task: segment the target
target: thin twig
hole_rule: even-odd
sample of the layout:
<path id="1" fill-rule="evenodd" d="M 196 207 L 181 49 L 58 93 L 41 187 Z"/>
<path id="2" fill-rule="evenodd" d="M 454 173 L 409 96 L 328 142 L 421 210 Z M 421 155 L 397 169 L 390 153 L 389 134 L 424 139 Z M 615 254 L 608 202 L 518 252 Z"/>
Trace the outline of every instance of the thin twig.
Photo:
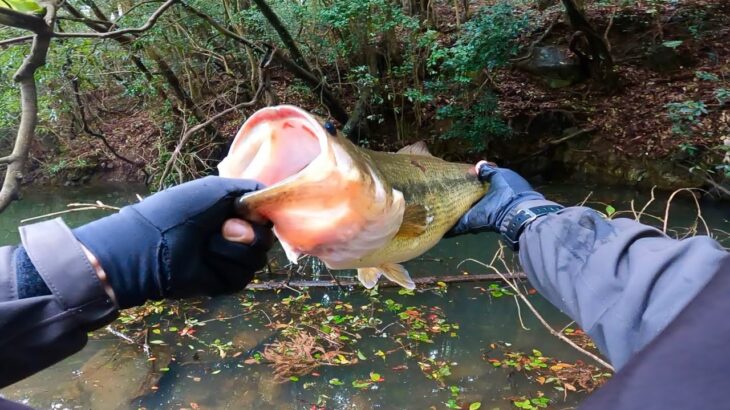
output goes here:
<path id="1" fill-rule="evenodd" d="M 709 228 L 707 223 L 702 215 L 701 208 L 699 203 L 693 191 L 700 191 L 702 190 L 691 188 L 680 188 L 682 189 L 675 190 L 670 196 L 667 202 L 665 209 L 663 228 L 662 231 L 666 234 L 668 225 L 669 213 L 671 203 L 676 195 L 681 192 L 685 191 L 689 192 L 691 196 L 695 203 L 697 210 L 697 217 L 696 219 L 702 222 L 706 232 L 708 236 L 711 236 L 711 232 Z"/>
<path id="2" fill-rule="evenodd" d="M 27 222 L 38 220 L 74 212 L 93 210 L 104 210 L 118 212 L 120 208 L 107 205 L 100 202 L 95 203 L 97 204 L 75 203 L 69 204 L 66 206 L 74 208 L 62 211 L 54 212 L 21 220 L 20 223 L 23 224 Z"/>
<path id="3" fill-rule="evenodd" d="M 52 36 L 58 38 L 99 38 L 103 39 L 120 37 L 129 34 L 137 34 L 148 30 L 154 26 L 154 25 L 163 13 L 180 0 L 168 0 L 155 11 L 148 19 L 144 25 L 136 28 L 130 28 L 108 32 L 96 33 L 53 33 Z"/>
<path id="4" fill-rule="evenodd" d="M 532 312 L 545 328 L 553 335 L 557 337 L 578 351 L 589 357 L 598 363 L 614 372 L 614 367 L 596 355 L 579 346 L 565 335 L 558 332 L 552 328 L 527 298 L 516 286 L 500 273 L 497 273 L 504 278 L 503 279 L 513 290 Z M 469 258 L 461 262 L 471 261 L 489 269 L 493 268 L 483 262 Z"/>

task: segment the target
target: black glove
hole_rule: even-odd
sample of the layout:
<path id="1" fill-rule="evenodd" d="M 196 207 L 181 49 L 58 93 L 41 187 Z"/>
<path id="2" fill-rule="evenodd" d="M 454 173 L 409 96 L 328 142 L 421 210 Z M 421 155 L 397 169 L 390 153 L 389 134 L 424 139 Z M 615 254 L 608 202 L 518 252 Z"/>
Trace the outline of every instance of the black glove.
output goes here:
<path id="1" fill-rule="evenodd" d="M 179 298 L 200 295 L 216 295 L 241 290 L 266 263 L 266 253 L 274 240 L 269 227 L 252 224 L 255 240 L 249 245 L 228 241 L 222 237 L 222 226 L 227 219 L 234 217 L 233 206 L 235 198 L 245 193 L 262 188 L 260 184 L 254 181 L 216 177 L 211 176 L 183 184 L 155 194 L 137 204 L 125 207 L 118 213 L 87 224 L 74 230 L 75 236 L 99 261 L 106 274 L 121 309 L 142 304 L 148 299 Z"/>
<path id="2" fill-rule="evenodd" d="M 490 182 L 490 186 L 486 195 L 469 210 L 445 236 L 453 236 L 468 233 L 476 233 L 486 231 L 499 232 L 504 233 L 504 218 L 519 205 L 528 201 L 542 201 L 552 204 L 551 202 L 546 201 L 543 195 L 535 191 L 524 178 L 511 170 L 490 165 L 485 160 L 478 164 L 478 176 L 481 181 Z"/>

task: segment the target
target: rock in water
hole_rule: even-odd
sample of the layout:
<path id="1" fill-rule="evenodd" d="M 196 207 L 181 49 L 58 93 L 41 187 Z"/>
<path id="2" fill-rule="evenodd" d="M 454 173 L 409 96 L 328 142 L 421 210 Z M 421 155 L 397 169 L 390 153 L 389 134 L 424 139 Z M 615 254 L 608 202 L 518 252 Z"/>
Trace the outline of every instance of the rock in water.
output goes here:
<path id="1" fill-rule="evenodd" d="M 552 88 L 557 88 L 566 87 L 579 82 L 587 78 L 577 58 L 571 55 L 568 49 L 555 46 L 544 46 L 542 47 L 535 47 L 529 58 L 515 64 L 518 68 L 535 76 Z"/>
<path id="2" fill-rule="evenodd" d="M 152 349 L 152 356 L 156 360 L 149 360 L 138 346 L 126 345 L 114 345 L 99 351 L 86 362 L 79 371 L 79 376 L 70 393 L 78 397 L 91 408 L 102 410 L 111 410 L 137 408 L 131 404 L 141 397 L 152 392 L 163 374 L 160 370 L 168 367 L 172 357 L 169 348 L 162 346 L 157 346 Z"/>

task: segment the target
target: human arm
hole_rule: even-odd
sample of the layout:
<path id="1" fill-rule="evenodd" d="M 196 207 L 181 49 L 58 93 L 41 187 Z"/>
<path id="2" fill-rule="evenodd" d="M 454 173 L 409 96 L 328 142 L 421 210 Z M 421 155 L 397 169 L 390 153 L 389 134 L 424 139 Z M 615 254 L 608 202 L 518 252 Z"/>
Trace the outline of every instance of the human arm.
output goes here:
<path id="1" fill-rule="evenodd" d="M 111 321 L 116 317 L 118 307 L 124 308 L 140 304 L 149 299 L 176 298 L 205 294 L 214 295 L 242 289 L 251 279 L 254 272 L 263 266 L 272 237 L 268 227 L 246 223 L 233 217 L 233 201 L 238 195 L 261 187 L 255 182 L 208 177 L 158 193 L 113 215 L 93 222 L 71 231 L 58 219 L 20 228 L 23 247 L 0 247 L 0 361 L 4 364 L 0 373 L 0 387 L 19 380 L 79 350 L 86 342 L 86 333 Z M 99 272 L 84 253 L 85 247 L 98 262 L 98 266 L 107 277 L 118 305 L 112 301 L 99 278 Z"/>
<path id="2" fill-rule="evenodd" d="M 608 220 L 596 211 L 582 207 L 571 207 L 538 218 L 527 224 L 519 237 L 519 256 L 521 264 L 531 283 L 543 296 L 577 322 L 594 340 L 599 348 L 617 368 L 623 366 L 631 356 L 658 335 L 694 297 L 714 275 L 727 253 L 712 239 L 702 236 L 680 240 L 670 238 L 657 229 L 624 218 Z M 486 198 L 474 207 L 471 220 L 461 221 L 457 226 L 461 233 L 470 232 L 472 227 L 499 232 L 520 209 L 552 204 L 535 191 L 520 177 L 510 171 L 507 179 L 519 182 L 496 180 L 498 189 L 514 185 L 527 200 L 514 200 L 519 196 L 511 194 Z M 494 174 L 499 179 L 504 171 L 500 170 Z"/>
<path id="3" fill-rule="evenodd" d="M 670 238 L 657 229 L 623 218 L 608 220 L 592 209 L 581 207 L 572 207 L 555 214 L 545 216 L 529 224 L 520 238 L 519 256 L 521 264 L 531 283 L 543 296 L 577 322 L 593 339 L 601 350 L 617 368 L 623 366 L 633 354 L 642 348 L 661 332 L 704 287 L 717 271 L 727 254 L 717 242 L 706 236 L 698 236 L 681 240 Z"/>

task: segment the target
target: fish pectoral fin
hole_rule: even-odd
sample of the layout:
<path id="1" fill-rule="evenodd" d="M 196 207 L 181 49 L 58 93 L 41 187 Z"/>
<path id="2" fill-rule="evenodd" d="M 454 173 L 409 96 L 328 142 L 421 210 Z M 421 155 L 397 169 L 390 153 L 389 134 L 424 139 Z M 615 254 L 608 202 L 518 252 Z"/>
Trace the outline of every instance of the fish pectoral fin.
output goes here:
<path id="1" fill-rule="evenodd" d="M 389 263 L 380 266 L 379 268 L 384 276 L 390 280 L 394 282 L 407 289 L 411 290 L 415 289 L 415 284 L 411 278 L 407 270 L 400 264 Z"/>
<path id="2" fill-rule="evenodd" d="M 428 211 L 423 205 L 417 204 L 408 204 L 405 208 L 403 220 L 399 229 L 396 235 L 411 237 L 419 236 L 424 233 L 428 225 Z"/>
<path id="3" fill-rule="evenodd" d="M 397 151 L 396 153 L 401 154 L 405 154 L 427 156 L 433 156 L 429 151 L 427 146 L 424 141 L 419 141 L 415 143 L 404 147 Z"/>
<path id="4" fill-rule="evenodd" d="M 297 264 L 299 258 L 300 258 L 301 254 L 293 249 L 289 244 L 282 240 L 280 240 L 281 245 L 283 249 L 284 250 L 288 260 L 294 264 Z"/>
<path id="5" fill-rule="evenodd" d="M 368 289 L 374 288 L 383 272 L 379 268 L 358 268 L 357 271 L 359 281 Z"/>

